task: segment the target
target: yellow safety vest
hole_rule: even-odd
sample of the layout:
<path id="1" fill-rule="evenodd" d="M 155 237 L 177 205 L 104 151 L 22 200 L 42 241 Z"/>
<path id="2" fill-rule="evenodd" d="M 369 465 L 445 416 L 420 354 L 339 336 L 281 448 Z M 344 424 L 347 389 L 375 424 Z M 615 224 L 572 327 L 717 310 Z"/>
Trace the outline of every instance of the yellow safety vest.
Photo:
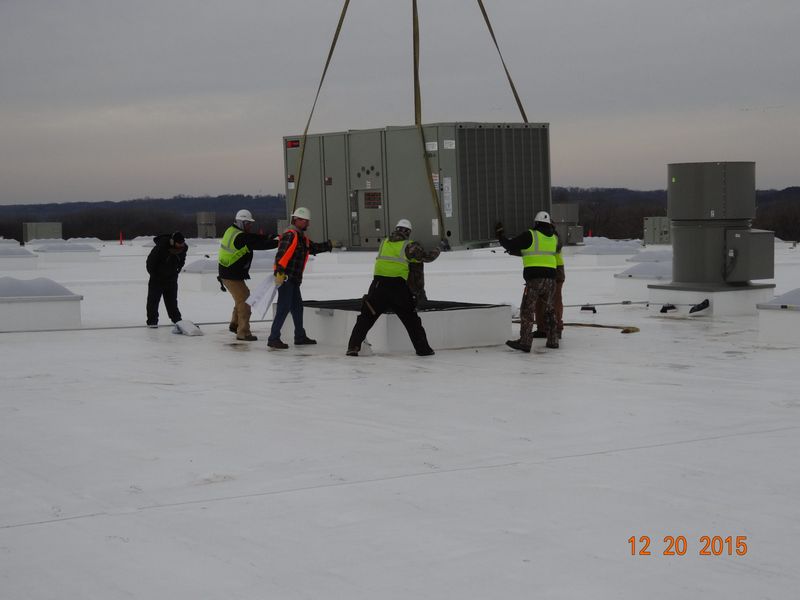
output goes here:
<path id="1" fill-rule="evenodd" d="M 556 265 L 559 266 L 564 266 L 564 262 L 563 257 L 561 252 L 556 253 Z"/>
<path id="2" fill-rule="evenodd" d="M 405 280 L 408 280 L 409 270 L 409 262 L 404 251 L 411 240 L 406 240 L 393 242 L 386 238 L 381 243 L 375 264 L 374 271 L 374 276 L 393 277 L 401 277 Z"/>
<path id="3" fill-rule="evenodd" d="M 225 267 L 229 267 L 235 263 L 243 256 L 248 253 L 249 250 L 246 245 L 239 249 L 234 246 L 235 240 L 243 231 L 234 226 L 230 226 L 225 232 L 221 241 L 218 257 L 219 264 Z"/>
<path id="4" fill-rule="evenodd" d="M 557 265 L 556 253 L 557 245 L 557 239 L 555 235 L 547 236 L 536 230 L 530 230 L 532 235 L 532 245 L 528 248 L 521 251 L 522 258 L 524 267 L 538 267 L 551 268 L 555 269 Z"/>

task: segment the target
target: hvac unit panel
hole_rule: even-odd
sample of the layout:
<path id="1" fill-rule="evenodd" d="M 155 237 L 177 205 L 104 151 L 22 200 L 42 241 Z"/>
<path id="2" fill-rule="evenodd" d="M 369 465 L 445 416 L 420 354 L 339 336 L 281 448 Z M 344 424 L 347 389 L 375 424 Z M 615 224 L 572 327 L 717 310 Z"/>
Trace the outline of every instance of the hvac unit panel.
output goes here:
<path id="1" fill-rule="evenodd" d="M 680 163 L 668 165 L 668 217 L 677 220 L 752 219 L 755 215 L 755 162 L 725 162 L 723 163 Z"/>
<path id="2" fill-rule="evenodd" d="M 352 244 L 348 234 L 350 230 L 350 215 L 346 200 L 348 196 L 348 172 L 346 148 L 346 135 L 341 133 L 322 136 L 323 154 L 322 190 L 325 209 L 325 217 L 326 229 L 324 237 L 338 240 L 346 244 Z"/>
<path id="3" fill-rule="evenodd" d="M 298 175 L 298 169 L 301 151 L 298 138 L 284 138 L 285 163 L 287 167 L 286 188 L 287 210 L 291 214 L 292 204 L 297 192 L 296 206 L 303 206 L 310 209 L 312 217 L 308 231 L 312 239 L 318 239 L 327 237 L 322 187 L 322 169 L 321 138 L 308 136 L 303 161 L 300 189 L 296 188 Z"/>
<path id="4" fill-rule="evenodd" d="M 433 234 L 432 221 L 436 217 L 423 159 L 423 143 L 416 127 L 392 127 L 386 129 L 386 152 L 388 165 L 387 186 L 389 201 L 388 223 L 392 228 L 400 218 L 408 218 L 414 226 L 413 237 L 424 245 L 430 245 L 439 241 L 438 230 Z M 424 155 L 430 166 L 435 182 L 439 178 L 438 151 L 430 150 L 425 151 Z M 425 126 L 423 132 L 426 140 L 437 142 L 437 132 L 435 127 Z"/>
<path id="5" fill-rule="evenodd" d="M 572 225 L 567 228 L 566 244 L 573 245 L 583 243 L 584 239 L 583 231 L 583 227 L 579 225 Z"/>
<path id="6" fill-rule="evenodd" d="M 643 227 L 643 241 L 645 245 L 660 244 L 669 244 L 671 241 L 671 230 L 670 219 L 667 217 L 645 217 Z"/>
<path id="7" fill-rule="evenodd" d="M 439 177 L 437 189 L 442 213 L 444 220 L 444 230 L 448 240 L 462 240 L 459 222 L 460 214 L 458 174 L 458 148 L 456 138 L 456 128 L 452 125 L 441 125 L 437 127 Z"/>
<path id="8" fill-rule="evenodd" d="M 726 281 L 730 283 L 743 282 L 760 279 L 774 279 L 774 232 L 764 230 L 740 229 L 730 229 L 726 231 L 727 261 L 728 267 Z"/>
<path id="9" fill-rule="evenodd" d="M 579 205 L 575 203 L 557 203 L 553 202 L 551 210 L 551 218 L 554 223 L 568 223 L 577 224 L 579 220 Z"/>
<path id="10" fill-rule="evenodd" d="M 349 149 L 351 189 L 382 189 L 384 176 L 383 161 L 383 130 L 367 130 L 365 131 L 353 131 L 349 133 Z"/>
<path id="11" fill-rule="evenodd" d="M 353 211 L 357 213 L 358 237 L 361 248 L 377 248 L 380 242 L 387 234 L 387 198 L 384 182 L 386 177 L 383 144 L 384 131 L 380 130 L 349 131 L 348 142 L 348 151 L 350 178 L 351 219 Z"/>
<path id="12" fill-rule="evenodd" d="M 520 231 L 530 227 L 537 210 L 550 210 L 549 156 L 547 130 L 545 126 L 519 127 L 462 127 L 458 129 L 459 167 L 459 181 L 462 240 L 488 240 L 494 237 L 493 227 L 497 221 L 502 221 L 506 226 L 507 231 Z"/>

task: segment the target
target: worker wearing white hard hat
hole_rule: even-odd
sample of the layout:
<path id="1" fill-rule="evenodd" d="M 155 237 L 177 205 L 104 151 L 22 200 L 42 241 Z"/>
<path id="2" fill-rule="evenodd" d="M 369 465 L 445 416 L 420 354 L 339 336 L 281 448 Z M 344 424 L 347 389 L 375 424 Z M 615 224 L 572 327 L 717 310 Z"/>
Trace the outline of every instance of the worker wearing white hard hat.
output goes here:
<path id="1" fill-rule="evenodd" d="M 530 353 L 533 337 L 533 327 L 535 320 L 535 310 L 537 302 L 542 303 L 543 321 L 543 329 L 546 333 L 548 348 L 559 348 L 558 335 L 554 305 L 556 285 L 557 255 L 560 249 L 560 244 L 548 212 L 540 211 L 535 215 L 533 227 L 511 239 L 505 237 L 502 223 L 498 222 L 494 228 L 499 242 L 509 254 L 522 257 L 525 286 L 520 308 L 520 338 L 505 342 L 510 348 Z"/>
<path id="2" fill-rule="evenodd" d="M 287 316 L 291 313 L 294 326 L 294 345 L 303 345 L 316 344 L 316 340 L 310 338 L 303 327 L 303 301 L 300 288 L 304 271 L 309 255 L 315 255 L 322 252 L 329 252 L 339 243 L 328 240 L 320 243 L 312 242 L 306 233 L 311 221 L 311 211 L 305 207 L 297 207 L 291 214 L 291 226 L 281 235 L 275 259 L 274 268 L 275 284 L 278 288 L 278 300 L 275 314 L 267 345 L 274 350 L 285 350 L 290 346 L 281 340 L 281 331 Z"/>
<path id="3" fill-rule="evenodd" d="M 383 313 L 390 310 L 396 314 L 405 327 L 417 354 L 421 356 L 433 355 L 434 351 L 430 346 L 421 320 L 416 311 L 416 303 L 408 283 L 411 264 L 434 261 L 440 254 L 438 247 L 426 252 L 421 244 L 410 239 L 412 228 L 411 222 L 406 219 L 400 219 L 392 233 L 381 242 L 375 262 L 373 281 L 362 303 L 361 310 L 351 334 L 346 352 L 347 356 L 357 356 L 369 330 Z"/>
<path id="4" fill-rule="evenodd" d="M 218 257 L 218 278 L 223 289 L 227 290 L 233 298 L 234 305 L 228 330 L 236 334 L 237 339 L 243 341 L 254 341 L 258 339 L 250 330 L 251 307 L 246 301 L 251 292 L 244 281 L 250 278 L 249 273 L 254 250 L 266 250 L 275 248 L 278 244 L 276 236 L 268 236 L 250 232 L 255 221 L 250 210 L 242 209 L 236 213 L 233 224 L 226 230 L 221 241 Z"/>

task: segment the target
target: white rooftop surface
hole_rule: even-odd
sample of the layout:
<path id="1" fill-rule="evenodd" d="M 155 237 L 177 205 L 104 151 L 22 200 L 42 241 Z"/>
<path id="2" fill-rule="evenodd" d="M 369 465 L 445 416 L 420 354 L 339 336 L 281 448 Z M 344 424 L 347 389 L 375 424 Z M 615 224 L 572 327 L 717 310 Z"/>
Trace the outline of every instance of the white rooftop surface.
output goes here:
<path id="1" fill-rule="evenodd" d="M 524 354 L 502 347 L 440 351 L 429 358 L 403 354 L 345 357 L 345 343 L 267 352 L 265 322 L 255 324 L 258 343 L 235 343 L 226 326 L 233 303 L 225 292 L 179 291 L 182 316 L 202 324 L 204 337 L 173 335 L 170 327 L 145 329 L 146 248 L 108 244 L 94 263 L 59 263 L 13 274 L 18 278 L 50 278 L 82 297 L 82 331 L 0 333 L 3 378 L 0 405 L 0 597 L 7 599 L 435 599 L 540 598 L 555 599 L 796 598 L 800 589 L 800 468 L 800 349 L 759 346 L 757 317 L 694 320 L 657 316 L 642 305 L 602 306 L 606 302 L 648 300 L 644 283 L 640 297 L 615 298 L 613 275 L 620 267 L 566 267 L 565 304 L 597 303 L 597 315 L 567 307 L 564 321 L 637 326 L 641 332 L 624 335 L 613 329 L 567 326 L 560 349 Z M 518 304 L 522 290 L 521 260 L 490 249 L 448 253 L 425 270 L 431 299 Z M 372 253 L 319 255 L 301 288 L 305 299 L 359 298 L 369 288 Z M 776 295 L 800 288 L 800 250 L 776 244 Z M 746 536 L 746 555 L 701 556 L 701 536 Z M 664 536 L 686 536 L 685 556 L 665 556 Z M 650 556 L 631 556 L 630 537 L 650 536 Z M 189 261 L 204 250 L 191 247 Z"/>

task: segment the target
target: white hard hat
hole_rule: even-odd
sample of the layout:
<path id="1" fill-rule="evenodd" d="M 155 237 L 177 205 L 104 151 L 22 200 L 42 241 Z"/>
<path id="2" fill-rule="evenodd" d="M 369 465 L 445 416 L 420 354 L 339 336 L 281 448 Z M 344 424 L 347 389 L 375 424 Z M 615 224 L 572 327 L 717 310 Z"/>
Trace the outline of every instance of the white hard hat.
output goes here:
<path id="1" fill-rule="evenodd" d="M 534 222 L 541 222 L 551 224 L 551 218 L 548 212 L 544 211 L 540 211 L 535 215 Z"/>
<path id="2" fill-rule="evenodd" d="M 242 209 L 237 212 L 235 216 L 235 221 L 240 221 L 255 222 L 250 211 L 245 209 Z"/>
<path id="3" fill-rule="evenodd" d="M 405 228 L 409 230 L 413 230 L 411 222 L 407 219 L 401 219 L 396 223 L 396 228 Z"/>
<path id="4" fill-rule="evenodd" d="M 290 217 L 295 218 L 295 217 L 307 220 L 311 220 L 311 213 L 309 209 L 305 207 L 297 207 L 294 211 Z"/>

